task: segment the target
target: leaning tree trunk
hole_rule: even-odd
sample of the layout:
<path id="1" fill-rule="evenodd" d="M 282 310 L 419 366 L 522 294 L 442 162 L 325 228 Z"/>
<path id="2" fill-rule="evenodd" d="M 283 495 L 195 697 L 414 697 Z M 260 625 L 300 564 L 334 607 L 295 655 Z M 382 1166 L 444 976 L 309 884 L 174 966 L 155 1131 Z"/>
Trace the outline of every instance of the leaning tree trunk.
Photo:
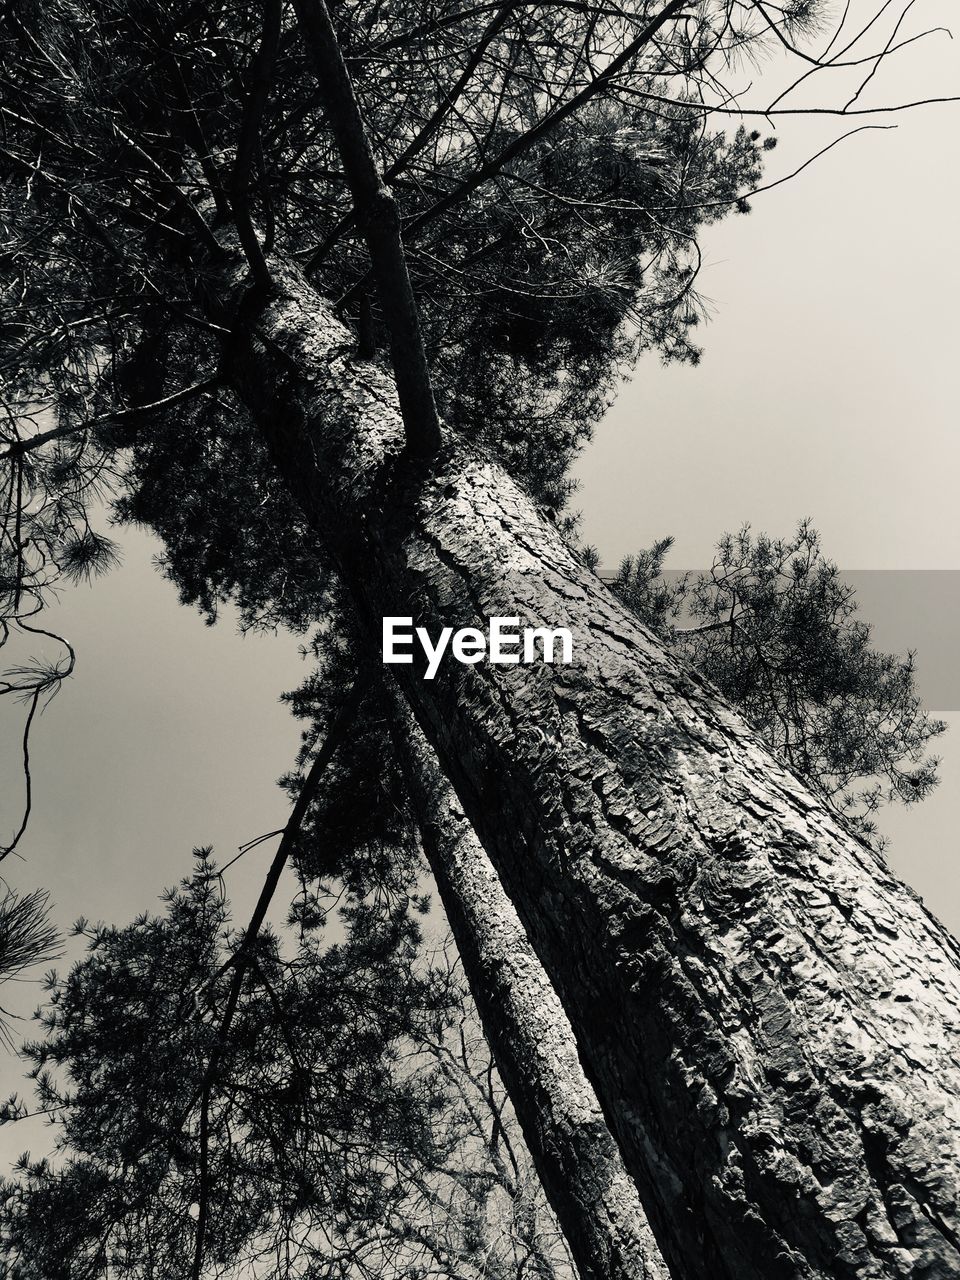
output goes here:
<path id="1" fill-rule="evenodd" d="M 254 415 L 286 483 L 333 553 L 376 646 L 382 615 L 410 615 L 431 630 L 517 615 L 532 625 L 568 626 L 575 640 L 571 666 L 444 665 L 433 682 L 412 666 L 392 669 L 495 866 L 568 1012 L 590 1077 L 671 1269 L 686 1280 L 774 1280 L 781 1277 L 954 1277 L 960 1274 L 958 1170 L 960 1151 L 960 955 L 954 941 L 868 847 L 838 825 L 707 684 L 668 653 L 583 564 L 500 467 L 447 434 L 443 452 L 428 465 L 407 458 L 391 378 L 375 364 L 353 361 L 351 336 L 293 267 L 273 262 L 277 291 L 267 302 L 245 304 L 242 263 L 209 275 L 225 317 L 239 317 L 228 361 L 235 387 Z"/>
<path id="2" fill-rule="evenodd" d="M 641 1205 L 636 1187 L 625 1168 L 582 1067 L 570 1023 L 483 848 L 436 765 L 424 736 L 401 707 L 397 716 L 400 753 L 427 855 L 480 1018 L 539 1176 L 583 1280 L 670 1280 Z"/>

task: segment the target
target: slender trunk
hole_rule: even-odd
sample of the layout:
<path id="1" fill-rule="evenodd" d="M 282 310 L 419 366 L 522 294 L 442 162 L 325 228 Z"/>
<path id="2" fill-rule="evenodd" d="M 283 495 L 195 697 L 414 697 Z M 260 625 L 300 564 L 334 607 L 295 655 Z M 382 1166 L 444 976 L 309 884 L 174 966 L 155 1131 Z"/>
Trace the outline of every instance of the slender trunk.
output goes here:
<path id="1" fill-rule="evenodd" d="M 572 1030 L 561 1005 L 494 870 L 414 723 L 401 715 L 405 770 L 427 854 L 480 1018 L 545 1191 L 570 1248 L 582 1280 L 670 1280 L 644 1213 L 635 1187 L 626 1170 L 580 1062 Z"/>
<path id="2" fill-rule="evenodd" d="M 354 212 L 363 226 L 382 312 L 387 325 L 397 396 L 410 450 L 427 458 L 439 447 L 441 435 L 430 375 L 423 346 L 418 309 L 412 289 L 402 242 L 400 213 L 394 197 L 380 175 L 325 0 L 293 0 L 298 22 L 312 61 L 320 93 L 353 198 Z"/>
<path id="3" fill-rule="evenodd" d="M 353 361 L 351 337 L 294 268 L 271 263 L 277 293 L 236 337 L 230 375 L 255 418 L 291 491 L 332 551 L 376 646 L 383 615 L 411 615 L 435 635 L 440 625 L 484 625 L 491 616 L 518 616 L 531 625 L 571 628 L 575 658 L 570 666 L 466 666 L 448 658 L 434 681 L 423 680 L 422 665 L 391 668 L 502 880 L 568 1012 L 586 1068 L 672 1272 L 686 1280 L 770 1280 L 800 1277 L 911 1277 L 940 1280 L 960 1275 L 960 951 L 953 940 L 867 846 L 839 826 L 706 683 L 676 660 L 613 598 L 499 467 L 447 434 L 441 454 L 427 465 L 407 455 L 392 382 L 382 368 Z M 240 259 L 211 279 L 227 312 L 235 315 L 244 289 Z"/>

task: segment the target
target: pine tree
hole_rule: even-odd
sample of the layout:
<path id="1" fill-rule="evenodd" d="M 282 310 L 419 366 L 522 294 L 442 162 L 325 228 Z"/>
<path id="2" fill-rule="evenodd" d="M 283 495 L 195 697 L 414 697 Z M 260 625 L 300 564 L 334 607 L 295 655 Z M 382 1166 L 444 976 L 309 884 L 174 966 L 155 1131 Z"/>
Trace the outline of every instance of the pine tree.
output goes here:
<path id="1" fill-rule="evenodd" d="M 448 668 L 433 682 L 400 667 L 396 685 L 432 745 L 564 1004 L 585 1066 L 672 1272 L 680 1277 L 951 1275 L 957 1268 L 957 947 L 880 862 L 771 754 L 720 697 L 614 600 L 541 509 L 562 497 L 565 464 L 597 413 L 617 366 L 644 347 L 690 356 L 696 226 L 719 209 L 740 206 L 758 174 L 759 136 L 709 137 L 703 91 L 734 57 L 770 42 L 789 48 L 815 12 L 703 5 L 691 16 L 678 1 L 635 15 L 582 8 L 485 12 L 339 7 L 333 17 L 319 0 L 273 1 L 259 15 L 214 6 L 12 5 L 4 83 L 8 406 L 21 417 L 8 445 L 7 618 L 22 629 L 59 572 L 86 573 L 110 554 L 88 524 L 86 498 L 111 479 L 137 508 L 145 468 L 175 555 L 196 544 L 193 591 L 227 592 L 270 555 L 229 535 L 247 532 L 248 485 L 287 522 L 271 529 L 275 547 L 297 542 L 298 599 L 322 601 L 335 576 L 369 638 L 385 614 L 409 614 L 431 629 L 506 615 L 574 631 L 578 659 L 568 668 Z M 215 510 L 195 481 L 212 465 L 227 474 Z M 192 432 L 185 458 L 164 447 L 186 411 Z M 31 699 L 64 675 L 64 667 L 23 678 Z"/>

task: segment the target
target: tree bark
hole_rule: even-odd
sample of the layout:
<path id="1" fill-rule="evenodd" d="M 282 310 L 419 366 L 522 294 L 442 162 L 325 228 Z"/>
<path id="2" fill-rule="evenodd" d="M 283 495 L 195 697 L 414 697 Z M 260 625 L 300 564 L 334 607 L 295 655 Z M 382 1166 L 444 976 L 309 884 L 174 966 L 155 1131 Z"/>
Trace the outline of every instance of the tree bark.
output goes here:
<path id="1" fill-rule="evenodd" d="M 911 1277 L 938 1280 L 960 1275 L 960 955 L 957 944 L 863 842 L 842 828 L 704 681 L 674 658 L 604 587 L 498 465 L 447 434 L 441 454 L 427 465 L 405 454 L 395 391 L 384 369 L 352 360 L 352 338 L 294 268 L 272 261 L 276 295 L 246 320 L 233 345 L 230 372 L 291 491 L 332 552 L 377 646 L 383 615 L 411 615 L 434 634 L 441 625 L 484 625 L 491 616 L 518 616 L 528 625 L 571 628 L 575 660 L 568 666 L 466 666 L 448 659 L 432 682 L 416 666 L 391 668 L 499 874 L 570 1017 L 587 1071 L 672 1272 L 690 1280 Z M 209 279 L 227 315 L 236 315 L 245 289 L 240 255 Z"/>
<path id="2" fill-rule="evenodd" d="M 541 1181 L 583 1280 L 671 1280 L 638 1198 L 581 1064 L 570 1023 L 486 854 L 436 764 L 421 731 L 400 710 L 400 746 L 424 846 L 480 1018 Z"/>

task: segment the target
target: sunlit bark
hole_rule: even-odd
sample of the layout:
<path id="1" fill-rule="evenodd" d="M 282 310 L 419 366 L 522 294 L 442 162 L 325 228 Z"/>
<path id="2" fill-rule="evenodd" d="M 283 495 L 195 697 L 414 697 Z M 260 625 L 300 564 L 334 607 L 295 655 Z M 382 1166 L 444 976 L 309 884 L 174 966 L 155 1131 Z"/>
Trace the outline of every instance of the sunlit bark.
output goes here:
<path id="1" fill-rule="evenodd" d="M 541 1180 L 583 1280 L 670 1280 L 632 1183 L 578 1057 L 576 1042 L 564 1011 L 491 864 L 432 757 L 424 737 L 406 717 L 401 717 L 409 784 L 418 816 L 425 848 L 481 1021 Z"/>

